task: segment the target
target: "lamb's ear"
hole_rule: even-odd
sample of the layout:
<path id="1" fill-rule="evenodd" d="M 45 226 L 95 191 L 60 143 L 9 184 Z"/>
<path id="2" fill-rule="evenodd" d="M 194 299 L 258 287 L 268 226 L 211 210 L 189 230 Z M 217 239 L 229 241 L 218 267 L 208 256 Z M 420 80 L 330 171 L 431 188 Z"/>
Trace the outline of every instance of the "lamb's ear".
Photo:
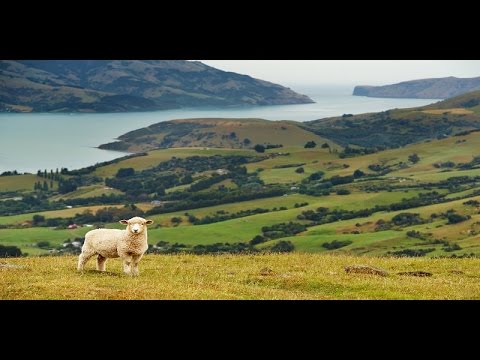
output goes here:
<path id="1" fill-rule="evenodd" d="M 119 223 L 126 225 L 128 225 L 128 220 L 120 220 Z"/>
<path id="2" fill-rule="evenodd" d="M 150 225 L 153 224 L 154 221 L 152 220 L 146 220 L 145 224 L 146 222 L 146 225 Z"/>

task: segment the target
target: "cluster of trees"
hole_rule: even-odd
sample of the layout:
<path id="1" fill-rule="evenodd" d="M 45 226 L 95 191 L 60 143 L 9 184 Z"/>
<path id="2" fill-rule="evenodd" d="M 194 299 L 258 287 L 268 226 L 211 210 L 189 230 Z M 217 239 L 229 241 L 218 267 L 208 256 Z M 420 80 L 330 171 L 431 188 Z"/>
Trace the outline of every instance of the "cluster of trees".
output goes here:
<path id="1" fill-rule="evenodd" d="M 281 144 L 264 144 L 266 145 L 261 144 L 257 144 L 252 148 L 258 153 L 263 153 L 267 150 L 270 149 L 281 148 L 284 146 Z"/>
<path id="2" fill-rule="evenodd" d="M 376 153 L 387 149 L 388 148 L 384 146 L 366 147 L 352 147 L 348 145 L 339 153 L 339 157 L 343 159 L 343 158 L 347 158 L 366 155 Z"/>
<path id="3" fill-rule="evenodd" d="M 241 166 L 248 163 L 262 160 L 263 158 L 257 157 L 235 156 L 222 156 L 217 155 L 208 157 L 196 156 L 184 158 L 175 158 L 161 163 L 156 167 L 139 172 L 135 172 L 133 168 L 125 168 L 119 169 L 115 177 L 105 179 L 106 185 L 120 190 L 124 192 L 132 198 L 147 197 L 153 194 L 157 197 L 165 195 L 165 190 L 179 185 L 192 184 L 189 192 L 194 192 L 206 189 L 213 185 L 226 179 L 231 178 L 236 182 L 244 181 L 247 174 L 245 167 Z M 228 173 L 222 175 L 214 174 L 210 177 L 199 181 L 195 183 L 192 175 L 197 172 L 213 171 L 211 170 L 224 169 Z"/>
<path id="4" fill-rule="evenodd" d="M 472 160 L 470 162 L 462 164 L 459 164 L 457 167 L 461 170 L 468 170 L 472 169 L 477 168 L 480 166 L 480 156 L 474 156 Z"/>
<path id="5" fill-rule="evenodd" d="M 453 168 L 457 165 L 452 161 L 446 161 L 448 162 L 443 162 L 435 163 L 432 165 L 436 168 Z"/>
<path id="6" fill-rule="evenodd" d="M 286 237 L 293 236 L 306 230 L 308 226 L 298 223 L 290 222 L 288 223 L 281 223 L 270 226 L 266 226 L 261 229 L 265 241 Z"/>
<path id="7" fill-rule="evenodd" d="M 75 214 L 75 216 L 67 218 L 50 218 L 46 219 L 44 216 L 36 214 L 32 218 L 32 222 L 33 226 L 44 227 L 50 227 L 65 228 L 73 224 L 93 224 L 117 222 L 123 219 L 128 219 L 135 216 L 144 216 L 145 212 L 133 204 L 126 204 L 123 208 L 109 207 L 97 210 L 94 214 L 91 210 L 86 210 L 81 213 Z"/>
<path id="8" fill-rule="evenodd" d="M 43 186 L 42 183 L 39 181 L 34 183 L 34 191 L 39 191 L 48 192 L 48 191 L 53 189 L 54 185 L 53 181 L 50 181 L 50 188 L 46 180 L 43 181 Z"/>
<path id="9" fill-rule="evenodd" d="M 322 247 L 328 250 L 333 250 L 347 246 L 353 243 L 351 240 L 334 240 L 331 242 L 326 242 L 322 244 Z"/>
<path id="10" fill-rule="evenodd" d="M 12 171 L 5 171 L 0 174 L 0 176 L 11 176 L 18 175 L 20 174 L 16 171 L 18 170 L 14 170 Z"/>
<path id="11" fill-rule="evenodd" d="M 148 253 L 159 254 L 184 253 L 191 253 L 199 255 L 212 254 L 234 254 L 257 253 L 260 251 L 249 243 L 218 243 L 203 245 L 196 245 L 192 246 L 178 243 L 171 244 L 165 241 L 161 241 L 153 246 L 149 246 Z M 280 241 L 268 249 L 263 249 L 264 252 L 289 252 L 294 250 L 294 245 L 289 241 Z"/>
<path id="12" fill-rule="evenodd" d="M 1 245 L 0 243 L 0 258 L 11 257 L 20 257 L 23 255 L 21 249 L 15 246 L 9 246 Z"/>
<path id="13" fill-rule="evenodd" d="M 285 187 L 276 185 L 277 186 L 265 187 L 248 187 L 230 190 L 219 190 L 214 192 L 196 193 L 188 193 L 170 194 L 164 197 L 165 200 L 172 200 L 172 202 L 168 202 L 161 206 L 154 207 L 145 214 L 149 215 L 153 215 L 199 208 L 230 203 L 278 196 L 282 195 L 287 191 Z"/>
<path id="14" fill-rule="evenodd" d="M 24 213 L 61 209 L 65 207 L 65 204 L 60 202 L 49 202 L 45 196 L 41 194 L 35 195 L 24 195 L 21 200 L 13 200 L 11 199 L 0 201 L 0 216 L 21 214 Z"/>
<path id="15" fill-rule="evenodd" d="M 433 248 L 428 248 L 426 249 L 406 249 L 395 251 L 389 251 L 388 250 L 387 255 L 397 257 L 422 257 L 431 252 L 435 251 L 435 249 Z"/>
<path id="16" fill-rule="evenodd" d="M 37 176 L 40 177 L 44 178 L 49 180 L 58 181 L 62 178 L 61 173 L 58 168 L 57 168 L 55 172 L 51 169 L 49 173 L 46 169 L 43 172 L 40 170 L 37 171 Z M 66 171 L 63 169 L 62 167 L 62 171 Z"/>
<path id="17" fill-rule="evenodd" d="M 219 211 L 213 215 L 206 216 L 203 218 L 197 218 L 193 215 L 189 215 L 189 222 L 195 225 L 201 225 L 219 222 L 233 219 L 240 218 L 253 215 L 267 213 L 272 210 L 260 208 L 255 209 L 242 210 L 235 213 L 228 213 L 224 211 Z M 274 209 L 271 211 L 280 210 L 286 210 L 285 206 L 278 209 Z"/>

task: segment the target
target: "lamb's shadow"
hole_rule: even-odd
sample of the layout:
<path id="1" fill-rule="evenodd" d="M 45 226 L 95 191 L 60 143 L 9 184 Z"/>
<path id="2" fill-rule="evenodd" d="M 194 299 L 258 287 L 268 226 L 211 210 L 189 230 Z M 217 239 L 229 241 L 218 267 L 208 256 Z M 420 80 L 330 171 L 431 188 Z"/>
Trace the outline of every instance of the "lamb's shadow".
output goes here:
<path id="1" fill-rule="evenodd" d="M 120 273 L 107 271 L 89 270 L 84 270 L 82 273 L 86 275 L 91 275 L 113 277 L 124 277 L 125 275 L 124 273 Z"/>

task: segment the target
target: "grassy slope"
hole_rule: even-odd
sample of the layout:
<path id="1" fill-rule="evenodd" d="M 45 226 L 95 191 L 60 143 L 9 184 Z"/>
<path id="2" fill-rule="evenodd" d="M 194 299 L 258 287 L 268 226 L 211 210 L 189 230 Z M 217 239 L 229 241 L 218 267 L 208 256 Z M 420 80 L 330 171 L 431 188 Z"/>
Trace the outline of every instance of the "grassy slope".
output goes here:
<path id="1" fill-rule="evenodd" d="M 50 186 L 50 180 L 40 177 L 36 177 L 38 175 L 28 174 L 26 175 L 2 176 L 0 176 L 0 192 L 13 191 L 20 191 L 29 190 L 29 191 L 33 190 L 34 186 L 36 182 L 40 181 L 43 186 L 43 181 L 47 181 L 48 186 Z M 58 182 L 54 181 L 54 188 L 57 188 L 57 183 Z"/>
<path id="2" fill-rule="evenodd" d="M 115 175 L 120 168 L 127 168 L 131 167 L 138 171 L 153 167 L 164 161 L 170 160 L 172 157 L 183 158 L 191 156 L 202 156 L 225 155 L 255 155 L 254 151 L 246 149 L 218 149 L 196 148 L 173 148 L 169 149 L 154 150 L 149 152 L 147 156 L 138 157 L 130 159 L 124 160 L 118 163 L 105 166 L 97 169 L 93 174 L 97 176 L 106 177 L 111 177 Z"/>
<path id="3" fill-rule="evenodd" d="M 87 271 L 79 273 L 75 270 L 77 258 L 72 256 L 64 257 L 33 257 L 1 260 L 5 263 L 26 266 L 18 269 L 0 267 L 0 299 L 480 299 L 480 259 L 456 259 L 362 258 L 347 256 L 332 256 L 316 254 L 271 254 L 267 255 L 239 255 L 205 256 L 185 255 L 145 256 L 140 263 L 141 277 L 131 278 L 121 274 L 121 263 L 119 259 L 108 260 L 106 273 L 93 272 L 94 262 L 87 263 Z M 364 264 L 383 268 L 389 272 L 389 277 L 345 273 L 344 266 Z M 397 275 L 402 271 L 427 271 L 433 273 L 432 277 L 409 277 Z"/>
<path id="4" fill-rule="evenodd" d="M 160 147 L 176 148 L 183 147 L 247 148 L 251 148 L 256 144 L 281 144 L 285 146 L 302 146 L 307 142 L 312 140 L 319 144 L 326 142 L 334 146 L 333 142 L 315 134 L 308 130 L 300 127 L 298 123 L 291 121 L 271 121 L 260 119 L 242 118 L 244 119 L 203 118 L 199 119 L 181 119 L 160 123 L 119 136 L 123 145 L 123 149 L 133 152 L 139 152 L 151 150 Z M 190 131 L 180 130 L 185 126 L 192 126 Z M 249 145 L 244 144 L 245 139 L 251 140 Z M 200 123 L 203 127 L 197 127 Z M 168 138 L 167 142 L 161 143 Z M 106 148 L 111 148 L 108 144 Z M 229 136 L 234 133 L 233 137 Z"/>

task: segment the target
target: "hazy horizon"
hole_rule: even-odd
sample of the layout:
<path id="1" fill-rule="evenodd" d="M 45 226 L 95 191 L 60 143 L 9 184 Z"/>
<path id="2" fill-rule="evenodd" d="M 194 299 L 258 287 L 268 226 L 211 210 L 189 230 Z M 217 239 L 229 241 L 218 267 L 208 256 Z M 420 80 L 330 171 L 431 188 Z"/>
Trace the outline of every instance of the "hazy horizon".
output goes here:
<path id="1" fill-rule="evenodd" d="M 480 77 L 480 60 L 199 60 L 206 64 L 222 70 L 240 73 L 264 80 L 289 86 L 300 85 L 386 85 L 411 80 L 454 76 L 455 77 Z"/>

